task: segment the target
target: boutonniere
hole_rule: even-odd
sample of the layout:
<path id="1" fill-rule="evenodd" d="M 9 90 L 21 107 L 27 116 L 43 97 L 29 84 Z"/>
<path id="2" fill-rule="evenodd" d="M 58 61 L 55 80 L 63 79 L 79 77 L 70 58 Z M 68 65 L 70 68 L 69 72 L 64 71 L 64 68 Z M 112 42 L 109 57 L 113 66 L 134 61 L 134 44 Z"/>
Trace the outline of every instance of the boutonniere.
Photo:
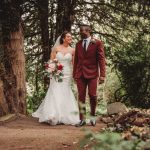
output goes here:
<path id="1" fill-rule="evenodd" d="M 91 44 L 95 44 L 96 42 L 97 41 L 93 38 L 91 38 L 90 42 Z"/>

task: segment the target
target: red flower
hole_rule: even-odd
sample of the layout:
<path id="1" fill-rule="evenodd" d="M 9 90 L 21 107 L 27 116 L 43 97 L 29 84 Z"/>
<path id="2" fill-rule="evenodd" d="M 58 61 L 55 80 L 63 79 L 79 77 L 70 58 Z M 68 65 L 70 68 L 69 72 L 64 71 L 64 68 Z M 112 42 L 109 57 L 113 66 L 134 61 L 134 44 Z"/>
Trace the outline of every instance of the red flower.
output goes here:
<path id="1" fill-rule="evenodd" d="M 49 68 L 49 64 L 47 63 L 44 64 L 44 65 L 47 70 Z"/>
<path id="2" fill-rule="evenodd" d="M 57 68 L 58 70 L 62 70 L 63 69 L 63 65 L 62 64 L 58 64 Z"/>

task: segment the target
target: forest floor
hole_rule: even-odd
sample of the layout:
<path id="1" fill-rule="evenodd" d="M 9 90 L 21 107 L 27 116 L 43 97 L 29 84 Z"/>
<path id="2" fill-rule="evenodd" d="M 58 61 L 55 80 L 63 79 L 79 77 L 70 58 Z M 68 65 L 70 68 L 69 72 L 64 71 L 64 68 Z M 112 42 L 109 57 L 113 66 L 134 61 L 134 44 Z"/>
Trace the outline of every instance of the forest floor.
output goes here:
<path id="1" fill-rule="evenodd" d="M 83 127 L 81 128 L 76 128 L 78 127 L 64 125 L 50 126 L 47 124 L 42 123 L 38 123 L 37 119 L 36 119 L 29 117 L 22 116 L 7 122 L 0 123 L 0 150 L 78 150 L 79 148 L 79 141 L 84 137 L 85 133 L 85 131 L 83 131 Z M 104 123 L 98 122 L 96 126 L 97 127 L 88 126 L 88 124 L 85 128 L 89 129 L 95 132 L 100 131 L 105 125 Z"/>

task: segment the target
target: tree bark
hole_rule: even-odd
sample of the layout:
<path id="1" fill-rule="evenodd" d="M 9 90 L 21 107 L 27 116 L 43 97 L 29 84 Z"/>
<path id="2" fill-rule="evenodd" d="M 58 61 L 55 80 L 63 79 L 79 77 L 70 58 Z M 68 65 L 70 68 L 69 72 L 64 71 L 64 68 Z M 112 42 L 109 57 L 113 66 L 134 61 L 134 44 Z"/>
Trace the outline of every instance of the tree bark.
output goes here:
<path id="1" fill-rule="evenodd" d="M 20 24 L 19 31 L 13 32 L 10 33 L 10 41 L 4 45 L 4 55 L 3 62 L 1 62 L 1 71 L 4 73 L 1 73 L 0 84 L 0 106 L 1 110 L 0 112 L 0 116 L 10 113 L 19 113 L 26 114 L 26 104 L 25 100 L 26 96 L 25 77 L 25 58 L 23 48 L 23 35 L 21 26 Z"/>
<path id="2" fill-rule="evenodd" d="M 77 1 L 78 0 L 57 0 L 57 10 L 56 25 L 56 39 L 63 31 L 68 30 L 66 31 L 71 31 L 71 27 L 74 21 L 75 9 Z"/>
<path id="3" fill-rule="evenodd" d="M 2 64 L 4 54 L 2 40 L 2 24 L 0 24 L 0 116 L 7 114 L 9 112 L 7 103 L 5 97 L 4 92 L 4 88 L 3 84 L 2 77 L 4 74 L 4 69 L 3 62 Z"/>
<path id="4" fill-rule="evenodd" d="M 49 41 L 49 33 L 48 18 L 48 0 L 38 0 L 38 14 L 40 23 L 41 35 L 42 46 L 43 56 L 43 60 L 42 58 L 43 63 L 48 61 L 50 56 Z"/>
<path id="5" fill-rule="evenodd" d="M 49 3 L 48 2 L 50 1 L 46 0 L 38 0 L 38 13 L 40 24 L 41 35 L 42 49 L 43 56 L 42 57 L 42 64 L 44 67 L 44 62 L 46 62 L 50 59 L 50 55 L 49 34 L 48 18 L 48 5 Z M 47 76 L 43 75 L 44 77 L 44 87 L 46 88 L 49 83 L 49 78 Z"/>
<path id="6" fill-rule="evenodd" d="M 17 25 L 17 21 L 14 27 L 10 26 L 9 23 L 10 23 L 7 19 L 7 17 L 4 17 L 3 23 L 0 24 L 0 28 L 1 28 L 0 32 L 1 36 L 0 43 L 0 90 L 0 116 L 7 115 L 5 114 L 12 113 L 17 113 L 26 114 L 26 100 L 25 102 L 26 96 L 25 75 L 25 58 L 23 44 L 23 31 L 21 23 L 21 17 Z M 20 4 L 15 3 L 15 5 L 11 4 L 6 6 L 4 1 L 4 6 L 3 15 L 7 14 L 6 10 L 9 11 L 9 7 L 14 7 L 13 11 L 15 10 L 18 14 L 17 10 L 18 10 Z M 15 17 L 14 15 L 14 21 L 16 18 Z M 9 26 L 10 28 L 7 27 Z"/>

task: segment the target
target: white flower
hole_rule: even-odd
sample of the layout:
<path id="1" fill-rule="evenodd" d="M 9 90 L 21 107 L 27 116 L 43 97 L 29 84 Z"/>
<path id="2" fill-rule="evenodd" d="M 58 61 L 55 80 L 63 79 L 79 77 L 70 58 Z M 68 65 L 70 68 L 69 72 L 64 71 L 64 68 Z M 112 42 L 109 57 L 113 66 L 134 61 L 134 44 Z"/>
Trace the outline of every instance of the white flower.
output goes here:
<path id="1" fill-rule="evenodd" d="M 49 68 L 54 69 L 55 69 L 55 64 L 54 63 L 50 63 L 49 66 Z"/>

